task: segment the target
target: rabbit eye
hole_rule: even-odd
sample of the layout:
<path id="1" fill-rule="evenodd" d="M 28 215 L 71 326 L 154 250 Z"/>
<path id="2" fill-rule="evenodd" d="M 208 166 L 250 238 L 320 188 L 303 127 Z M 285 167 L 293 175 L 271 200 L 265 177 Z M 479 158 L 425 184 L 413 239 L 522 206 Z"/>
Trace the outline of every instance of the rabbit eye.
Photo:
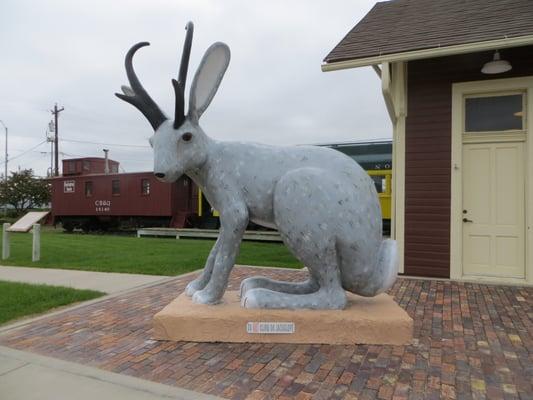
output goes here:
<path id="1" fill-rule="evenodd" d="M 188 132 L 187 132 L 182 135 L 182 139 L 187 142 L 191 140 L 193 136 L 192 133 Z"/>

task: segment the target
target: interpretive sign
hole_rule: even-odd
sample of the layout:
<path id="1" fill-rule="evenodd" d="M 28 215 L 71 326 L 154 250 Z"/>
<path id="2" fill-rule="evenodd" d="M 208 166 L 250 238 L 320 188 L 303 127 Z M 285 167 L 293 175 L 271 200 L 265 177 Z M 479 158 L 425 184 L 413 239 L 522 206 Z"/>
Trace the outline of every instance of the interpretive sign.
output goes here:
<path id="1" fill-rule="evenodd" d="M 7 229 L 10 232 L 28 232 L 32 229 L 33 225 L 37 223 L 47 215 L 50 211 L 45 211 L 43 212 L 29 212 L 26 214 Z"/>

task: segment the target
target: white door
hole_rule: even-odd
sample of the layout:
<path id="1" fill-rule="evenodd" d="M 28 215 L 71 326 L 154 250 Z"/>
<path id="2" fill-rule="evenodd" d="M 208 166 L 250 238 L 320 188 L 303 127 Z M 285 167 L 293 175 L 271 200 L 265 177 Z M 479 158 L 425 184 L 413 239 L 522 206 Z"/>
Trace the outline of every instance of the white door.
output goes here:
<path id="1" fill-rule="evenodd" d="M 533 77 L 511 78 L 455 83 L 452 87 L 452 130 L 451 187 L 450 251 L 450 276 L 454 279 L 467 279 L 496 282 L 533 283 Z"/>
<path id="2" fill-rule="evenodd" d="M 525 278 L 525 142 L 519 142 L 481 143 L 463 144 L 463 275 L 516 278 Z"/>

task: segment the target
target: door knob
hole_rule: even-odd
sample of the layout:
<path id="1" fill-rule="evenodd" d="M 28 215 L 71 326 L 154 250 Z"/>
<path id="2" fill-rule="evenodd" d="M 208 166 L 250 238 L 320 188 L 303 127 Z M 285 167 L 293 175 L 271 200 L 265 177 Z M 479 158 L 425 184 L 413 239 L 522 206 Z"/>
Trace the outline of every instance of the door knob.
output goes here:
<path id="1" fill-rule="evenodd" d="M 467 223 L 466 222 L 472 223 L 473 221 L 467 218 L 463 218 L 463 222 Z"/>

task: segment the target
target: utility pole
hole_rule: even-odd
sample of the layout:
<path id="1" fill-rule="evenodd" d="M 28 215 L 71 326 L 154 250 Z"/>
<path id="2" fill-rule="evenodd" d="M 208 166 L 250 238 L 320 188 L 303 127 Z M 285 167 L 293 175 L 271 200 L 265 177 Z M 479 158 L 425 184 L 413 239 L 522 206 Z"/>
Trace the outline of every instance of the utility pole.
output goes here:
<path id="1" fill-rule="evenodd" d="M 4 123 L 4 122 L 0 120 L 0 122 L 3 126 L 5 129 L 5 161 L 4 165 L 5 169 L 5 174 L 4 179 L 7 183 L 8 175 L 7 177 L 8 171 L 8 128 Z"/>
<path id="2" fill-rule="evenodd" d="M 49 172 L 48 176 L 50 177 L 54 176 L 54 169 L 53 165 L 54 159 L 54 149 L 55 139 L 53 135 L 49 135 L 49 134 L 53 134 L 55 131 L 55 126 L 53 121 L 50 121 L 48 125 L 48 129 L 46 135 L 46 139 L 48 143 L 49 141 L 51 145 L 50 158 L 50 165 Z"/>
<path id="3" fill-rule="evenodd" d="M 58 157 L 59 152 L 58 149 L 58 116 L 60 112 L 64 110 L 64 107 L 61 107 L 59 110 L 56 102 L 53 110 L 51 110 L 51 112 L 54 116 L 55 138 L 54 137 L 55 143 L 54 142 L 55 158 L 55 165 L 54 176 L 59 176 Z"/>
<path id="4" fill-rule="evenodd" d="M 4 165 L 5 169 L 4 182 L 7 187 L 8 175 L 8 128 L 4 123 L 4 122 L 0 120 L 1 125 L 2 124 L 5 129 L 5 161 Z M 7 214 L 7 204 L 8 203 L 4 204 L 4 216 L 8 215 Z"/>

